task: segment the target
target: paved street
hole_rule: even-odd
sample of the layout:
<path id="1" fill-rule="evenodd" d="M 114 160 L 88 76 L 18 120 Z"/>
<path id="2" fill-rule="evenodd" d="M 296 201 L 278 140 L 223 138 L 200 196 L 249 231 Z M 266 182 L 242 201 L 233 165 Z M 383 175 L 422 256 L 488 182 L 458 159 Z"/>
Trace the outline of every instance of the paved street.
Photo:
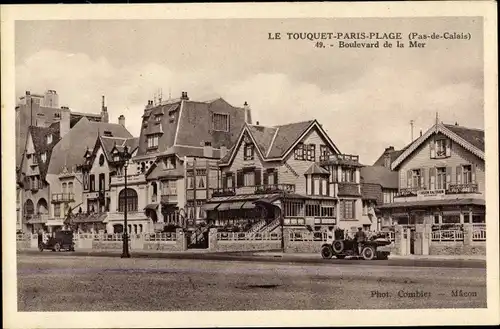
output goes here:
<path id="1" fill-rule="evenodd" d="M 133 258 L 76 256 L 68 253 L 61 257 L 62 253 L 46 253 L 42 254 L 18 254 L 18 311 L 102 311 L 243 310 L 344 309 L 431 308 L 469 308 L 486 307 L 486 272 L 484 268 L 466 267 L 474 261 L 462 261 L 460 267 L 445 267 L 439 262 L 434 262 L 438 267 L 389 266 L 380 262 L 325 262 L 314 264 L 283 262 L 236 260 L 219 260 L 148 258 Z"/>

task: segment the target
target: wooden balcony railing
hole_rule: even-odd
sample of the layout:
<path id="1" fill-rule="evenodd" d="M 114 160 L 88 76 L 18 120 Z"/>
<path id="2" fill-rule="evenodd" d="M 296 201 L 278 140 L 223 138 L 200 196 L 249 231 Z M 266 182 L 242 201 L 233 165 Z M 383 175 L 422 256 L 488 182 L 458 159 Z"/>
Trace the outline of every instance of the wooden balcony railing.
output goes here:
<path id="1" fill-rule="evenodd" d="M 52 203 L 70 202 L 74 202 L 74 193 L 53 193 L 52 196 Z"/>
<path id="2" fill-rule="evenodd" d="M 265 194 L 269 193 L 286 192 L 294 193 L 295 191 L 295 185 L 293 184 L 266 184 L 268 185 L 263 185 L 255 186 L 255 194 Z"/>
<path id="3" fill-rule="evenodd" d="M 404 197 L 413 196 L 417 196 L 417 192 L 423 188 L 417 187 L 413 187 L 415 188 L 403 188 L 398 191 L 395 196 L 396 197 Z"/>
<path id="4" fill-rule="evenodd" d="M 319 161 L 347 161 L 359 163 L 359 156 L 357 155 L 343 154 L 331 154 L 329 155 L 320 155 L 319 159 L 321 160 Z"/>
<path id="5" fill-rule="evenodd" d="M 213 189 L 212 196 L 213 197 L 233 196 L 236 195 L 236 191 L 235 188 L 215 188 L 217 189 Z"/>

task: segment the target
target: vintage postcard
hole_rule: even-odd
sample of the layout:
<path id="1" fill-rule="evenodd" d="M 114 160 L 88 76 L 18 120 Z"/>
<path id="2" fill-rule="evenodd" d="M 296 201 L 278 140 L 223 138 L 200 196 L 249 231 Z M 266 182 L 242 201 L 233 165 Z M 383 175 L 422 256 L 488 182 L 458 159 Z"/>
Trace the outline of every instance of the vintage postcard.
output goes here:
<path id="1" fill-rule="evenodd" d="M 284 326 L 338 326 L 499 324 L 499 293 L 498 148 L 496 4 L 492 2 L 322 3 L 2 6 L 2 219 L 5 328 Z"/>

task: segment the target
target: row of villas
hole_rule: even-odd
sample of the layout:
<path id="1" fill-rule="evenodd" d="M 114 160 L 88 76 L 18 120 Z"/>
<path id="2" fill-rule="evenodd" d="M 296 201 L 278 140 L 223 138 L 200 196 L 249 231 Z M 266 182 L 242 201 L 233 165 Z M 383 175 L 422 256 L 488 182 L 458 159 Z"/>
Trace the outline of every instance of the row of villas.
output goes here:
<path id="1" fill-rule="evenodd" d="M 373 166 L 362 166 L 357 155 L 342 154 L 318 122 L 313 120 L 271 127 L 252 123 L 250 106 L 234 107 L 221 98 L 207 101 L 191 101 L 184 91 L 179 98 L 155 103 L 148 101 L 142 116 L 140 137 L 134 138 L 125 128 L 125 118 L 121 115 L 117 124 L 107 122 L 107 109 L 103 102 L 100 116 L 72 112 L 67 108 L 39 112 L 61 113 L 60 120 L 49 123 L 42 121 L 29 127 L 18 171 L 18 228 L 33 232 L 41 228 L 51 230 L 61 228 L 70 209 L 72 221 L 79 231 L 118 233 L 123 231 L 124 210 L 127 206 L 129 232 L 136 233 L 161 231 L 168 225 L 192 228 L 200 226 L 231 230 L 237 229 L 254 232 L 270 232 L 279 228 L 280 224 L 298 229 L 325 230 L 335 228 L 352 229 L 362 226 L 368 229 L 381 229 L 395 224 L 484 222 L 484 132 L 455 125 L 437 123 L 424 134 L 400 151 L 388 148 Z M 124 169 L 120 157 L 126 149 L 132 156 L 128 163 L 127 190 L 124 185 Z"/>

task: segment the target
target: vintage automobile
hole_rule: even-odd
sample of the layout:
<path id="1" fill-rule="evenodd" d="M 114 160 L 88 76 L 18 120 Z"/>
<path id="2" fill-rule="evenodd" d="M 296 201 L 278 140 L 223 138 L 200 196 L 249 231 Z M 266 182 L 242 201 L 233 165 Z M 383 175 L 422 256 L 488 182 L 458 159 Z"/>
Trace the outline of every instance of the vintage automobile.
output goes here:
<path id="1" fill-rule="evenodd" d="M 354 239 L 335 239 L 329 236 L 327 242 L 321 246 L 321 256 L 325 259 L 329 259 L 335 256 L 337 259 L 343 259 L 348 256 L 353 257 L 360 257 L 366 260 L 371 260 L 376 259 L 383 260 L 388 259 L 390 252 L 388 247 L 391 243 L 388 239 L 381 237 L 376 237 L 369 239 L 363 243 L 363 249 L 361 250 L 361 254 L 358 254 L 357 244 Z"/>
<path id="2" fill-rule="evenodd" d="M 40 251 L 42 252 L 47 249 L 54 251 L 59 251 L 64 250 L 75 251 L 74 246 L 73 235 L 73 231 L 68 231 L 62 230 L 54 233 L 45 241 L 40 241 L 38 246 Z"/>

